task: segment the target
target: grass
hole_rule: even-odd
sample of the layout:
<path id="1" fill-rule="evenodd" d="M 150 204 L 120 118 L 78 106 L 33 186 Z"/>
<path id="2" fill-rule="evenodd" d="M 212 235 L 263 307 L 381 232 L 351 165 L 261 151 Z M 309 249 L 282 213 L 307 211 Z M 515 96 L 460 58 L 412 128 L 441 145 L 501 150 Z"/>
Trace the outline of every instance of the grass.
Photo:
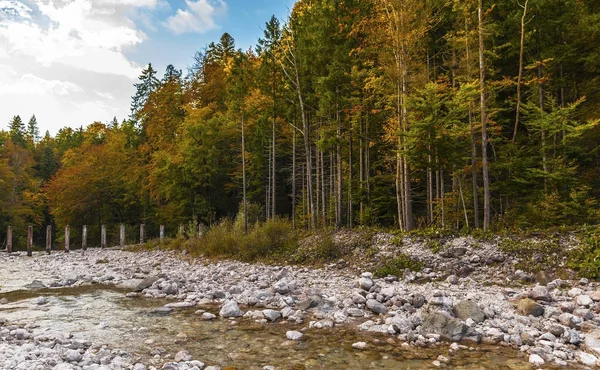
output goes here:
<path id="1" fill-rule="evenodd" d="M 132 246 L 129 250 L 140 251 L 145 251 L 157 249 L 182 251 L 187 250 L 191 256 L 197 257 L 201 256 L 218 259 L 233 259 L 248 262 L 262 262 L 312 264 L 325 263 L 340 258 L 345 253 L 345 249 L 335 243 L 332 234 L 329 230 L 322 230 L 313 235 L 300 231 L 294 230 L 291 223 L 286 219 L 277 218 L 263 222 L 256 222 L 249 226 L 248 233 L 244 233 L 243 223 L 238 220 L 225 219 L 209 228 L 200 236 L 183 237 L 165 240 L 162 244 L 157 240 L 152 240 L 143 245 Z"/>
<path id="2" fill-rule="evenodd" d="M 423 264 L 421 261 L 417 260 L 402 254 L 397 257 L 391 260 L 386 261 L 385 263 L 376 269 L 374 273 L 376 277 L 380 277 L 393 276 L 402 277 L 406 269 L 417 272 L 423 268 Z"/>

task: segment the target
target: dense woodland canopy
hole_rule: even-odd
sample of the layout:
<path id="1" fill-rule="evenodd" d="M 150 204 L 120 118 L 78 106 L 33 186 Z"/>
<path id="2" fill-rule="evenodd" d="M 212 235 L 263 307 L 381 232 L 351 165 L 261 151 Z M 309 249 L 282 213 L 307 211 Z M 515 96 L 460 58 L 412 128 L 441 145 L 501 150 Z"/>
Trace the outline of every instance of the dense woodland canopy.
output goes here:
<path id="1" fill-rule="evenodd" d="M 0 132 L 0 230 L 11 224 L 17 235 L 24 235 L 26 225 L 70 225 L 74 231 L 82 225 L 147 224 L 150 231 L 165 223 L 170 231 L 191 220 L 208 224 L 239 213 L 244 196 L 261 218 L 289 217 L 297 228 L 384 226 L 407 230 L 423 227 L 462 229 L 538 228 L 598 222 L 600 218 L 600 126 L 600 3 L 596 0 L 427 0 L 299 0 L 284 23 L 273 17 L 264 27 L 264 35 L 253 50 L 238 50 L 229 33 L 197 52 L 186 72 L 169 66 L 163 74 L 149 64 L 140 75 L 131 104 L 131 116 L 121 122 L 93 123 L 82 129 L 63 128 L 56 136 L 39 136 L 35 115 L 27 124 L 17 115 L 11 120 L 7 131 Z"/>

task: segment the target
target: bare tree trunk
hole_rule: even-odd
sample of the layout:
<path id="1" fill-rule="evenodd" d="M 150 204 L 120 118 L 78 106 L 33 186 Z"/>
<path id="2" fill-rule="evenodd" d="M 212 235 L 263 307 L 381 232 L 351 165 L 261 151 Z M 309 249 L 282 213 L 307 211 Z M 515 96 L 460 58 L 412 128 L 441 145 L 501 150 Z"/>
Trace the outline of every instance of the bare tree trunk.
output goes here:
<path id="1" fill-rule="evenodd" d="M 524 41 L 525 33 L 525 28 L 526 22 L 525 22 L 527 11 L 528 1 L 530 0 L 525 0 L 524 6 L 522 6 L 523 10 L 523 14 L 521 20 L 521 31 L 520 44 L 519 63 L 519 67 L 517 83 L 517 97 L 516 116 L 513 135 L 512 142 L 515 143 L 517 135 L 520 117 L 521 95 L 521 88 L 523 68 Z"/>
<path id="2" fill-rule="evenodd" d="M 405 135 L 409 130 L 407 103 L 408 91 L 408 52 L 406 42 L 405 13 L 405 4 L 404 0 L 401 0 L 400 5 L 400 22 L 402 38 L 401 47 L 401 84 L 402 124 L 402 131 Z M 404 155 L 403 161 L 404 167 L 403 176 L 404 190 L 404 202 L 405 230 L 409 231 L 413 229 L 412 189 L 411 187 L 410 172 L 410 167 L 405 153 Z"/>
<path id="3" fill-rule="evenodd" d="M 440 168 L 440 175 L 441 181 L 440 179 L 441 197 L 441 218 L 442 228 L 446 228 L 446 224 L 445 203 L 445 189 L 444 174 L 444 170 Z"/>
<path id="4" fill-rule="evenodd" d="M 308 121 L 306 118 L 304 103 L 300 86 L 300 81 L 298 71 L 296 66 L 296 75 L 297 91 L 303 125 L 304 146 L 306 158 L 307 189 L 308 206 L 311 219 L 311 229 L 315 230 L 317 226 L 316 213 L 313 190 L 312 160 L 311 147 L 311 142 L 310 129 Z"/>
<path id="5" fill-rule="evenodd" d="M 316 197 L 315 195 L 316 203 L 316 210 L 318 216 L 320 214 L 321 200 L 322 202 L 321 195 L 321 184 L 320 180 L 321 174 L 320 159 L 319 161 L 320 155 L 320 151 L 317 146 L 317 148 L 315 148 L 315 154 L 316 166 L 315 164 L 316 172 Z M 318 217 L 317 224 L 317 226 L 320 226 L 321 222 L 320 217 Z"/>
<path id="6" fill-rule="evenodd" d="M 483 227 L 486 232 L 489 228 L 491 219 L 491 213 L 489 175 L 489 169 L 487 151 L 488 142 L 487 125 L 486 103 L 485 80 L 484 44 L 483 25 L 483 0 L 479 0 L 478 9 L 478 23 L 479 45 L 480 86 L 481 94 L 480 104 L 481 106 L 482 136 L 482 165 L 483 175 L 484 197 L 484 212 Z"/>
<path id="7" fill-rule="evenodd" d="M 472 182 L 474 225 L 475 228 L 479 228 L 480 224 L 479 215 L 479 200 L 477 174 L 477 148 L 475 136 L 475 130 L 473 120 L 473 103 L 469 102 L 468 118 L 470 130 L 471 148 L 471 160 Z M 471 78 L 470 50 L 469 41 L 469 32 L 468 19 L 465 17 L 465 36 L 467 67 L 467 76 L 469 81 Z"/>
<path id="8" fill-rule="evenodd" d="M 326 171 L 325 170 L 325 166 L 324 155 L 323 151 L 320 151 L 321 173 L 321 200 L 322 198 L 321 212 L 324 225 L 327 225 L 326 208 L 327 203 L 327 199 L 325 175 Z"/>
<path id="9" fill-rule="evenodd" d="M 340 118 L 339 111 L 339 107 L 336 106 L 336 118 L 338 126 L 337 127 L 337 136 L 338 142 L 336 146 L 336 168 L 337 172 L 336 211 L 336 228 L 341 228 L 343 219 L 342 215 L 342 197 L 343 193 L 342 172 L 342 158 L 341 139 L 342 131 Z"/>
<path id="10" fill-rule="evenodd" d="M 462 180 L 459 178 L 457 178 L 458 184 L 459 194 L 462 206 L 464 212 L 465 222 L 466 227 L 469 228 L 469 221 L 467 209 L 466 205 L 462 188 Z"/>
<path id="11" fill-rule="evenodd" d="M 365 154 L 364 145 L 365 141 L 363 127 L 363 120 L 361 115 L 359 130 L 359 190 L 360 194 L 359 217 L 359 221 L 362 226 L 364 223 L 364 171 L 365 160 L 364 156 Z"/>
<path id="12" fill-rule="evenodd" d="M 348 174 L 348 203 L 347 218 L 348 216 L 347 224 L 349 228 L 353 228 L 353 195 L 352 191 L 353 165 L 352 154 L 353 156 L 353 139 L 352 132 L 350 129 L 349 136 L 349 143 L 348 166 L 349 167 Z"/>
<path id="13" fill-rule="evenodd" d="M 268 159 L 267 161 L 268 165 L 267 176 L 267 185 L 265 189 L 265 200 L 266 218 L 268 221 L 271 217 L 271 163 L 272 158 L 271 151 L 271 146 L 269 142 L 268 149 Z"/>
<path id="14" fill-rule="evenodd" d="M 543 115 L 544 113 L 544 94 L 542 78 L 543 77 L 542 64 L 540 45 L 540 39 L 539 28 L 536 28 L 538 65 L 537 67 L 538 85 L 538 99 L 540 114 Z M 547 180 L 548 168 L 547 164 L 546 143 L 546 132 L 542 126 L 541 131 L 541 145 L 542 163 L 544 174 L 544 190 L 547 194 Z"/>
<path id="15" fill-rule="evenodd" d="M 335 186 L 336 183 L 335 178 L 335 163 L 333 150 L 329 155 L 329 195 L 330 203 L 328 206 L 328 211 L 331 211 L 331 201 L 336 202 L 336 198 L 335 193 L 336 193 Z M 336 204 L 333 205 L 334 211 L 334 218 L 333 223 L 335 226 L 336 219 L 335 212 Z"/>
<path id="16" fill-rule="evenodd" d="M 243 177 L 242 175 L 243 183 L 243 206 L 244 228 L 244 233 L 247 234 L 248 232 L 248 219 L 247 214 L 246 181 L 245 146 L 244 114 L 242 113 L 241 127 L 242 141 L 242 167 Z"/>
<path id="17" fill-rule="evenodd" d="M 273 117 L 272 132 L 272 162 L 271 171 L 272 169 L 271 176 L 271 190 L 272 194 L 271 199 L 271 217 L 275 219 L 276 213 L 276 132 L 275 117 Z"/>
<path id="18" fill-rule="evenodd" d="M 293 138 L 292 161 L 292 224 L 294 230 L 296 227 L 296 131 L 294 128 L 293 133 Z M 295 116 L 294 119 L 295 121 Z"/>
<path id="19" fill-rule="evenodd" d="M 433 181 L 432 164 L 431 147 L 431 143 L 428 146 L 428 152 L 429 150 L 427 161 L 428 159 L 427 176 L 427 214 L 429 226 L 433 224 Z"/>

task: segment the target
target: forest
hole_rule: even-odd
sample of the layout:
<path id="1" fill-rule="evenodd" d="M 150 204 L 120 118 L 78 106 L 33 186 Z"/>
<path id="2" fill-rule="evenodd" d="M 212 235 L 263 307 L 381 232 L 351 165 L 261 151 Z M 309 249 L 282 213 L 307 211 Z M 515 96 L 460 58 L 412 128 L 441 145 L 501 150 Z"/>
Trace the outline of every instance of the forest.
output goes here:
<path id="1" fill-rule="evenodd" d="M 593 0 L 299 0 L 286 20 L 266 19 L 263 36 L 250 50 L 239 50 L 229 33 L 198 50 L 185 71 L 169 65 L 163 73 L 149 64 L 141 71 L 131 105 L 131 116 L 107 122 L 81 122 L 81 128 L 63 128 L 55 135 L 40 135 L 37 119 L 15 115 L 0 135 L 0 240 L 10 224 L 21 243 L 30 224 L 41 234 L 45 225 L 78 230 L 89 224 L 91 236 L 99 241 L 99 225 L 146 224 L 149 231 L 164 223 L 169 233 L 188 223 L 210 225 L 245 212 L 247 222 L 286 218 L 297 229 L 384 227 L 407 231 L 423 228 L 459 230 L 523 230 L 599 223 L 600 211 L 600 2 Z"/>

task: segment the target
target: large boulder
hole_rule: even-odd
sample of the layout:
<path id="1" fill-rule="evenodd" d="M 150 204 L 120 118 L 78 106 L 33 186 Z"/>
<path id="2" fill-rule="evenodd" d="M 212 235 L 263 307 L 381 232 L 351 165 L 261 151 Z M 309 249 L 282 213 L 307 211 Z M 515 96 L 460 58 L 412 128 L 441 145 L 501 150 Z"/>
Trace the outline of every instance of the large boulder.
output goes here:
<path id="1" fill-rule="evenodd" d="M 219 313 L 220 316 L 225 318 L 238 317 L 242 317 L 243 313 L 239 308 L 236 302 L 232 300 L 229 300 L 224 303 Z"/>
<path id="2" fill-rule="evenodd" d="M 369 277 L 361 277 L 358 282 L 360 289 L 367 291 L 369 291 L 374 284 L 373 280 Z"/>
<path id="3" fill-rule="evenodd" d="M 532 300 L 533 299 L 525 298 L 519 301 L 517 307 L 517 312 L 524 316 L 531 316 L 538 317 L 544 315 L 544 310 L 543 306 Z"/>
<path id="4" fill-rule="evenodd" d="M 459 319 L 449 317 L 438 311 L 429 314 L 425 317 L 421 325 L 421 329 L 420 330 L 422 335 L 431 334 L 438 334 L 442 339 L 457 342 L 469 337 L 472 339 L 479 338 L 479 335 L 471 328 Z"/>
<path id="5" fill-rule="evenodd" d="M 538 285 L 531 290 L 530 294 L 530 298 L 536 301 L 547 301 L 547 302 L 552 300 L 552 298 L 549 291 L 546 287 Z"/>
<path id="6" fill-rule="evenodd" d="M 460 318 L 461 320 L 465 321 L 470 318 L 477 323 L 483 322 L 485 319 L 485 315 L 482 309 L 474 302 L 470 300 L 459 301 L 453 308 L 453 311 L 456 317 Z"/>
<path id="7" fill-rule="evenodd" d="M 368 300 L 367 300 L 366 304 L 369 309 L 375 313 L 380 314 L 386 314 L 387 312 L 387 308 L 381 303 L 374 299 L 370 299 Z"/>

